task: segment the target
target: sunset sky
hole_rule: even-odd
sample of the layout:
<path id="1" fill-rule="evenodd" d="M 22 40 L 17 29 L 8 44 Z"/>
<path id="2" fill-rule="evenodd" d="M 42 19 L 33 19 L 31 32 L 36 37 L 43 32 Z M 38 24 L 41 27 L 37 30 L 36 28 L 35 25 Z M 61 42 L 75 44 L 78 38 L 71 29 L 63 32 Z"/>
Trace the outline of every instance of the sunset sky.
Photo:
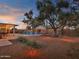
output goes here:
<path id="1" fill-rule="evenodd" d="M 25 14 L 27 10 L 28 12 L 31 8 L 32 9 L 34 13 L 34 16 L 38 15 L 38 13 L 36 7 L 36 0 L 0 0 L 0 23 L 7 23 L 20 24 L 18 23 L 22 21 L 24 17 L 24 12 Z M 54 1 L 54 3 L 58 1 L 59 0 L 52 0 L 53 3 Z M 69 0 L 69 1 L 70 1 L 71 0 Z"/>
<path id="2" fill-rule="evenodd" d="M 17 27 L 21 28 L 25 26 L 24 25 L 21 21 L 24 19 L 24 13 L 25 13 L 31 9 L 32 11 L 33 9 L 34 16 L 38 15 L 38 13 L 36 7 L 36 0 L 0 0 L 0 23 L 10 23 L 20 25 Z M 52 0 L 54 2 L 58 0 Z M 21 26 L 21 24 L 22 24 L 22 25 Z"/>
<path id="3" fill-rule="evenodd" d="M 31 8 L 34 12 L 34 16 L 35 15 L 37 15 L 37 12 L 35 12 L 36 11 L 35 7 L 36 9 L 35 0 L 0 0 L 0 23 L 11 23 L 18 24 L 22 19 L 23 21 L 24 15 L 25 12 L 30 10 Z"/>

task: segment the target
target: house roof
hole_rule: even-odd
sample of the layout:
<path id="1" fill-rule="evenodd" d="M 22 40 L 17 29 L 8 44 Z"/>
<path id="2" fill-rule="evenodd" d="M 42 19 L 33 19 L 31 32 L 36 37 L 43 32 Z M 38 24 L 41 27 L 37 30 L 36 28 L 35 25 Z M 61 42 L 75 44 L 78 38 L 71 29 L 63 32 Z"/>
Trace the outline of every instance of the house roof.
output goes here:
<path id="1" fill-rule="evenodd" d="M 19 25 L 7 23 L 0 23 L 0 24 L 7 25 L 13 25 L 17 26 Z"/>

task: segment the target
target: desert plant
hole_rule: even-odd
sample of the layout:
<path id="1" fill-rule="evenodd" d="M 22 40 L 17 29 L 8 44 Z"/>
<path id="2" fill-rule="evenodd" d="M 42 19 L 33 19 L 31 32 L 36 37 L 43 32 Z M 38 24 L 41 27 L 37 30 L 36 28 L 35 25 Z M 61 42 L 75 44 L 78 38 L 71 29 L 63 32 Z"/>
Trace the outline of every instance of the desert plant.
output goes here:
<path id="1" fill-rule="evenodd" d="M 28 46 L 31 46 L 33 48 L 41 48 L 41 45 L 36 42 L 32 41 L 29 40 L 22 37 L 17 38 L 18 41 Z"/>
<path id="2" fill-rule="evenodd" d="M 20 42 L 26 42 L 28 40 L 22 37 L 20 37 L 16 39 Z"/>

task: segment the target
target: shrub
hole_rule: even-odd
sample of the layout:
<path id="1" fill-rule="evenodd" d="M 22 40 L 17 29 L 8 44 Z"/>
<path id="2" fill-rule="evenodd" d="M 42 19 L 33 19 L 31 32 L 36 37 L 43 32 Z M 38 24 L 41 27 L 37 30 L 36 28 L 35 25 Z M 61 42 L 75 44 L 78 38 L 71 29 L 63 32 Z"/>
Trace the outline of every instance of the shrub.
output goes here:
<path id="1" fill-rule="evenodd" d="M 16 39 L 18 40 L 18 41 L 28 46 L 30 46 L 34 48 L 41 48 L 41 45 L 36 42 L 31 41 L 22 37 L 20 37 Z"/>

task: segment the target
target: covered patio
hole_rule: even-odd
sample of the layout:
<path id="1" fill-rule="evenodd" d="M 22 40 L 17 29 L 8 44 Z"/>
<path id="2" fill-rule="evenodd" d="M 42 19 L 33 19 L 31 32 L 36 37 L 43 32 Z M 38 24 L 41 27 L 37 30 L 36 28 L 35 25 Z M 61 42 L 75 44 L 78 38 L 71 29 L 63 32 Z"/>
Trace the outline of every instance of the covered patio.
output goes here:
<path id="1" fill-rule="evenodd" d="M 4 36 L 5 38 L 7 34 L 10 33 L 11 29 L 14 28 L 16 28 L 14 27 L 18 25 L 6 23 L 0 23 L 0 39 L 4 38 Z M 13 34 L 15 31 L 16 30 L 13 30 Z"/>

